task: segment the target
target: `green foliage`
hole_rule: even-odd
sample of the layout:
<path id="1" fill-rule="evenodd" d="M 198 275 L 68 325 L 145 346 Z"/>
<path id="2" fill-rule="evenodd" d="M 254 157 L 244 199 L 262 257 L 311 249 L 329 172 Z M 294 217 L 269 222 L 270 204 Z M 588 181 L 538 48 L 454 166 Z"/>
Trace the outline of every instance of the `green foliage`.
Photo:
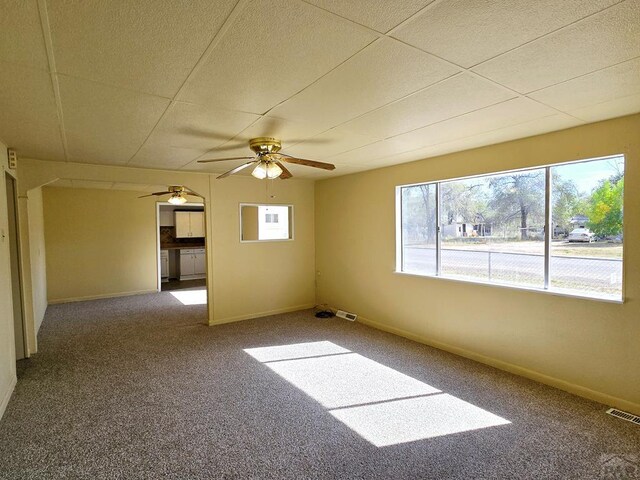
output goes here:
<path id="1" fill-rule="evenodd" d="M 588 226 L 596 235 L 607 236 L 619 235 L 622 231 L 623 207 L 623 201 L 624 179 L 622 178 L 616 181 L 614 177 L 614 181 L 608 180 L 604 181 L 592 194 L 589 203 L 586 214 L 589 218 Z"/>
<path id="2" fill-rule="evenodd" d="M 571 218 L 577 215 L 585 215 L 589 201 L 581 196 L 577 187 L 573 180 L 566 180 L 558 175 L 554 175 L 553 179 L 552 200 L 552 213 L 554 226 L 555 225 L 567 230 L 571 227 L 570 222 Z"/>

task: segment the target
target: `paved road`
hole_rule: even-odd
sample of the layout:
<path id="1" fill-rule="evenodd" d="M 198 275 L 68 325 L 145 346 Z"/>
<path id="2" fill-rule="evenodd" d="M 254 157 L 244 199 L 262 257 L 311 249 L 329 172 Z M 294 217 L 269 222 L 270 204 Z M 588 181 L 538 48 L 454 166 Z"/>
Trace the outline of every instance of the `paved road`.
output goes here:
<path id="1" fill-rule="evenodd" d="M 442 275 L 469 277 L 485 281 L 494 281 L 539 286 L 543 286 L 544 264 L 544 257 L 541 255 L 446 249 L 442 249 Z M 552 257 L 550 266 L 552 285 L 565 288 L 574 288 L 605 293 L 614 293 L 621 290 L 622 264 L 621 259 L 599 259 L 579 257 Z M 408 247 L 404 247 L 404 272 L 411 273 L 435 274 L 435 249 Z"/>

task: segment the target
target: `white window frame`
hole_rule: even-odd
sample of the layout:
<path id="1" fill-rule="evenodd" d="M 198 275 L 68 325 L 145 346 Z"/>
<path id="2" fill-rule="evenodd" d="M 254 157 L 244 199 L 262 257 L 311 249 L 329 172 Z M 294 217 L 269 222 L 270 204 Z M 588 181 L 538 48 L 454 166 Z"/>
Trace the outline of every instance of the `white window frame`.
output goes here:
<path id="1" fill-rule="evenodd" d="M 478 284 L 501 288 L 533 291 L 565 297 L 571 297 L 620 304 L 624 303 L 625 297 L 625 269 L 624 262 L 626 257 L 625 252 L 624 232 L 626 224 L 623 219 L 622 266 L 622 276 L 621 295 L 618 300 L 609 296 L 600 296 L 593 292 L 568 292 L 556 289 L 550 285 L 550 271 L 552 232 L 548 225 L 551 225 L 552 209 L 552 177 L 551 168 L 567 165 L 612 159 L 622 158 L 626 165 L 626 156 L 621 153 L 612 155 L 516 169 L 484 173 L 475 175 L 442 179 L 401 185 L 395 187 L 396 207 L 396 265 L 394 273 L 402 275 L 424 278 L 435 278 L 447 281 Z M 545 170 L 545 205 L 544 248 L 544 286 L 540 288 L 536 287 L 513 284 L 489 282 L 478 279 L 451 277 L 441 274 L 441 226 L 440 209 L 441 205 L 440 188 L 441 183 L 484 177 L 536 170 Z M 408 272 L 402 270 L 404 264 L 403 253 L 402 222 L 402 189 L 421 185 L 435 185 L 436 191 L 436 274 Z"/>

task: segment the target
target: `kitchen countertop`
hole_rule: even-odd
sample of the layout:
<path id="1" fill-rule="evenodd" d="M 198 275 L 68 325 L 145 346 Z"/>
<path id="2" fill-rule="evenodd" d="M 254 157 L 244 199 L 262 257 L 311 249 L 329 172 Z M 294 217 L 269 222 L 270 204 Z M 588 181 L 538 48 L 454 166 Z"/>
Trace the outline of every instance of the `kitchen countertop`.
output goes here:
<path id="1" fill-rule="evenodd" d="M 199 244 L 190 245 L 192 244 L 164 244 L 160 246 L 161 250 L 189 249 L 204 248 L 206 248 L 204 244 L 199 245 Z"/>

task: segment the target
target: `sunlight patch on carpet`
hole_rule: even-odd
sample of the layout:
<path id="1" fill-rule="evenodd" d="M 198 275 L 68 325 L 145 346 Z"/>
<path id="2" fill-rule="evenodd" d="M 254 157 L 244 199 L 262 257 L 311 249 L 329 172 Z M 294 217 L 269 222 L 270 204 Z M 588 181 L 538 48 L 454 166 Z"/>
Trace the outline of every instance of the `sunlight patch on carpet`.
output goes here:
<path id="1" fill-rule="evenodd" d="M 509 424 L 509 421 L 446 393 L 432 386 L 328 341 L 322 341 L 267 347 L 251 348 L 243 350 L 328 409 L 332 415 L 373 445 L 380 447 L 495 426 Z"/>
<path id="2" fill-rule="evenodd" d="M 381 447 L 495 426 L 509 424 L 507 420 L 448 394 L 442 394 L 392 401 L 370 405 L 332 410 L 331 414 L 372 444 Z"/>
<path id="3" fill-rule="evenodd" d="M 207 292 L 205 287 L 200 289 L 188 290 L 178 290 L 169 292 L 173 296 L 184 305 L 202 305 L 207 303 Z"/>
<path id="4" fill-rule="evenodd" d="M 263 347 L 244 349 L 244 351 L 260 362 L 265 362 L 292 359 L 344 353 L 350 353 L 350 351 L 331 342 L 327 341 L 322 341 L 318 342 L 310 342 L 277 346 Z"/>

